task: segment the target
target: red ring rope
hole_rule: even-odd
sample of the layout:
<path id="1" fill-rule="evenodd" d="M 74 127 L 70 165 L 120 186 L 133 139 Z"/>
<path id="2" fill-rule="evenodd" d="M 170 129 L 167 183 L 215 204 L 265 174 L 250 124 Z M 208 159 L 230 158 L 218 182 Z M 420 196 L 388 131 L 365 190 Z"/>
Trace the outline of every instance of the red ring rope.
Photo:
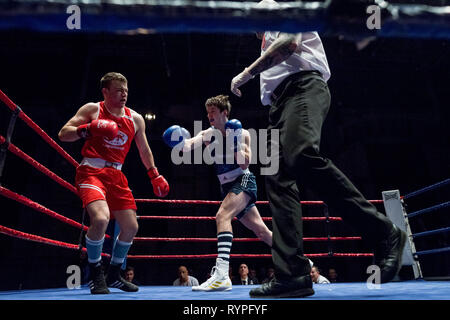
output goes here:
<path id="1" fill-rule="evenodd" d="M 215 216 L 137 216 L 138 219 L 146 220 L 147 219 L 174 220 L 216 220 Z M 325 217 L 302 217 L 303 222 L 304 221 L 325 221 L 328 219 Z M 328 217 L 329 221 L 342 221 L 342 217 Z M 271 221 L 273 217 L 263 217 L 261 218 L 265 221 Z M 237 218 L 232 219 L 237 221 Z"/>
<path id="2" fill-rule="evenodd" d="M 32 241 L 37 242 L 44 243 L 55 246 L 62 247 L 70 249 L 78 249 L 78 245 L 72 244 L 50 239 L 43 237 L 23 232 L 16 230 L 0 225 L 0 233 L 1 233 L 14 237 Z"/>
<path id="3" fill-rule="evenodd" d="M 47 142 L 52 147 L 76 168 L 79 164 L 66 152 L 20 109 L 0 90 L 0 99 L 14 112 L 18 111 L 18 116 Z M 68 224 L 87 231 L 88 227 L 61 215 L 25 197 L 0 186 L 0 194 L 16 201 Z M 32 165 L 32 166 L 72 192 L 77 193 L 76 188 L 72 185 L 55 174 L 22 151 L 11 143 L 9 143 L 8 150 Z M 63 242 L 46 238 L 5 227 L 0 225 L 0 232 L 7 235 L 18 238 L 71 249 L 79 249 L 78 245 Z M 174 200 L 152 199 L 136 199 L 136 202 L 143 203 L 156 203 L 220 205 L 223 201 L 193 200 Z M 131 259 L 149 259 L 216 258 L 218 254 L 208 254 L 204 255 L 127 255 Z M 180 241 L 213 242 L 218 240 L 215 238 L 167 238 L 145 237 L 136 237 L 134 241 Z M 318 253 L 314 254 L 306 254 L 307 257 L 368 257 L 374 255 L 370 253 Z M 138 219 L 160 219 L 183 220 L 214 220 L 214 217 L 170 216 L 139 216 Z M 330 241 L 347 240 L 360 240 L 362 237 L 312 237 L 302 239 L 305 241 Z M 308 221 L 342 221 L 341 217 L 303 217 L 302 219 Z M 249 258 L 262 257 L 269 258 L 272 254 L 231 254 L 231 258 Z M 259 238 L 235 238 L 234 242 L 244 242 L 259 241 Z M 300 201 L 304 205 L 323 205 L 324 201 Z M 372 203 L 383 203 L 383 200 L 368 200 Z M 5 143 L 5 138 L 0 135 L 0 144 Z M 268 201 L 257 201 L 256 204 L 268 204 Z M 263 220 L 271 220 L 272 218 L 263 216 Z M 102 253 L 103 257 L 109 255 Z"/>
<path id="4" fill-rule="evenodd" d="M 204 254 L 200 255 L 194 254 L 196 255 L 128 255 L 127 258 L 130 259 L 195 259 L 212 258 L 216 258 L 218 254 Z M 334 257 L 373 257 L 373 253 L 331 253 L 333 254 L 325 253 L 313 253 L 309 254 L 305 254 L 305 256 L 311 258 Z M 230 258 L 270 258 L 273 256 L 270 254 L 230 254 Z"/>
<path id="5" fill-rule="evenodd" d="M 37 203 L 24 196 L 18 194 L 9 190 L 9 189 L 0 186 L 0 194 L 6 197 L 16 201 L 40 212 L 48 215 L 56 219 L 75 227 L 79 228 L 83 227 L 81 224 L 69 218 L 63 216 Z M 83 226 L 84 231 L 88 230 L 88 226 Z"/>
<path id="6" fill-rule="evenodd" d="M 16 230 L 0 225 L 0 233 L 2 233 L 13 237 L 31 241 L 35 242 L 44 243 L 49 245 L 76 250 L 78 250 L 79 246 L 75 244 L 72 244 L 47 238 L 31 234 Z M 110 257 L 110 255 L 102 252 L 102 256 Z M 86 251 L 86 248 L 82 248 L 83 251 Z"/>
<path id="7" fill-rule="evenodd" d="M 78 245 L 62 242 L 31 234 L 8 228 L 0 225 L 0 232 L 7 235 L 18 238 L 35 242 L 43 243 L 55 246 L 76 250 L 78 249 Z M 206 258 L 216 258 L 218 254 L 205 254 L 203 255 L 128 255 L 127 259 L 186 259 L 199 258 L 197 259 Z M 328 257 L 332 256 L 335 257 L 372 257 L 373 253 L 331 253 L 333 254 L 325 253 L 310 254 L 305 254 L 305 256 L 313 258 Z M 270 254 L 231 254 L 231 258 L 269 258 L 273 256 Z M 111 256 L 102 252 L 102 256 Z M 84 252 L 87 249 L 83 248 Z"/>
<path id="8" fill-rule="evenodd" d="M 20 111 L 18 116 L 30 127 L 48 143 L 52 147 L 71 164 L 76 167 L 80 164 L 76 161 L 56 143 L 53 139 L 49 137 L 45 131 L 44 131 L 34 122 L 22 111 Z M 0 89 L 0 98 L 12 111 L 16 111 L 18 108 L 16 104 L 14 104 Z"/>
<path id="9" fill-rule="evenodd" d="M 76 187 L 64 180 L 44 166 L 28 155 L 15 146 L 14 144 L 10 143 L 7 149 L 14 154 L 22 159 L 27 162 L 39 171 L 46 175 L 53 180 L 65 188 L 69 190 L 78 195 L 78 191 L 77 191 Z M 2 144 L 6 141 L 4 137 L 0 135 L 0 144 Z"/>
<path id="10" fill-rule="evenodd" d="M 219 205 L 223 202 L 222 201 L 200 200 L 174 200 L 154 199 L 135 199 L 136 202 L 143 203 L 160 203 L 183 204 L 192 204 L 213 205 Z M 308 205 L 321 205 L 326 204 L 322 201 L 300 201 L 301 204 Z M 367 200 L 370 202 L 375 204 L 379 204 L 383 203 L 383 200 Z M 256 201 L 255 204 L 269 204 L 269 201 Z"/>
<path id="11" fill-rule="evenodd" d="M 134 237 L 133 242 L 137 241 L 138 242 L 181 242 L 179 241 L 188 242 L 216 242 L 218 238 L 200 238 L 196 237 L 188 238 L 180 238 L 158 237 Z M 329 240 L 334 241 L 357 240 L 361 240 L 361 237 L 329 237 L 331 238 L 325 237 L 304 237 L 303 240 L 308 242 L 317 241 L 327 241 Z M 233 242 L 254 242 L 261 241 L 259 238 L 233 238 Z"/>

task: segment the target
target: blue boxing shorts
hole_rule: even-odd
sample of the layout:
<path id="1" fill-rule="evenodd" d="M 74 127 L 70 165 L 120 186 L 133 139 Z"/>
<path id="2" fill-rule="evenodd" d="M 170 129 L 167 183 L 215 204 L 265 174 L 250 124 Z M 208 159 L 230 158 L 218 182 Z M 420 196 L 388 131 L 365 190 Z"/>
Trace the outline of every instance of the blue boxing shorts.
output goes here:
<path id="1" fill-rule="evenodd" d="M 236 217 L 238 219 L 242 218 L 248 211 L 250 209 L 255 206 L 255 203 L 257 199 L 257 188 L 256 179 L 253 173 L 249 172 L 238 177 L 231 182 L 223 184 L 221 186 L 222 200 L 226 197 L 228 193 L 232 192 L 237 195 L 243 192 L 247 193 L 251 198 L 248 204 Z"/>

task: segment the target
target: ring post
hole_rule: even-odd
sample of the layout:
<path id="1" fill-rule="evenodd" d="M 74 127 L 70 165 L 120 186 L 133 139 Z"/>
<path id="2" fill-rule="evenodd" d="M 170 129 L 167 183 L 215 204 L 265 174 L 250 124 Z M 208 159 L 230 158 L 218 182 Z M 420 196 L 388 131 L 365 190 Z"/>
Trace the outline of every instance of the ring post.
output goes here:
<path id="1" fill-rule="evenodd" d="M 20 112 L 22 111 L 20 107 L 16 105 L 16 109 L 13 112 L 10 119 L 7 131 L 7 134 L 5 138 L 5 142 L 0 146 L 0 187 L 1 185 L 1 180 L 5 162 L 7 150 L 11 140 L 17 118 Z"/>
<path id="2" fill-rule="evenodd" d="M 331 234 L 330 229 L 331 231 L 330 223 L 330 219 L 328 207 L 325 203 L 324 208 L 324 214 L 326 219 L 325 221 L 325 225 L 327 237 L 327 244 L 328 254 L 329 256 L 333 256 L 333 250 L 331 238 Z"/>
<path id="3" fill-rule="evenodd" d="M 403 252 L 402 262 L 402 266 L 412 266 L 414 274 L 414 279 L 423 278 L 421 269 L 416 252 L 415 246 L 407 214 L 404 205 L 403 200 L 401 199 L 399 190 L 391 190 L 389 191 L 383 191 L 382 193 L 384 206 L 388 217 L 397 227 L 406 232 L 408 241 L 405 244 L 405 249 Z"/>

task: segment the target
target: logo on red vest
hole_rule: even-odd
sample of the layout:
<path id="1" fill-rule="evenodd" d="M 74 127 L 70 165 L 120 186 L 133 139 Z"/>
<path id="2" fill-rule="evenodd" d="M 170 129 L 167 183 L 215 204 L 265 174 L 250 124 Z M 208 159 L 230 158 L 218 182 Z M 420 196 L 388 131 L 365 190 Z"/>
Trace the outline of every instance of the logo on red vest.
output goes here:
<path id="1" fill-rule="evenodd" d="M 128 136 L 124 133 L 122 131 L 118 131 L 118 135 L 113 139 L 111 139 L 111 140 L 105 137 L 104 140 L 107 144 L 114 146 L 123 146 L 128 140 Z"/>

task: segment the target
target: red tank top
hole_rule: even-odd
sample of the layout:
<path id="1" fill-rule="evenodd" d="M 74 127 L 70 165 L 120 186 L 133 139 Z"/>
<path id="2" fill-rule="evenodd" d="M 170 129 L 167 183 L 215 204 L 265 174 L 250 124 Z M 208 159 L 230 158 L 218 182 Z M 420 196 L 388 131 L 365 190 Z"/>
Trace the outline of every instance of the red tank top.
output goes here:
<path id="1" fill-rule="evenodd" d="M 117 117 L 111 114 L 106 108 L 103 101 L 98 103 L 99 107 L 99 110 L 97 119 L 102 119 L 113 120 L 118 124 L 119 130 L 117 137 L 111 140 L 105 137 L 93 137 L 86 140 L 82 149 L 81 153 L 83 157 L 94 158 L 100 158 L 110 162 L 118 162 L 123 164 L 135 135 L 135 128 L 130 109 L 126 107 L 124 108 L 125 114 L 121 117 Z"/>

